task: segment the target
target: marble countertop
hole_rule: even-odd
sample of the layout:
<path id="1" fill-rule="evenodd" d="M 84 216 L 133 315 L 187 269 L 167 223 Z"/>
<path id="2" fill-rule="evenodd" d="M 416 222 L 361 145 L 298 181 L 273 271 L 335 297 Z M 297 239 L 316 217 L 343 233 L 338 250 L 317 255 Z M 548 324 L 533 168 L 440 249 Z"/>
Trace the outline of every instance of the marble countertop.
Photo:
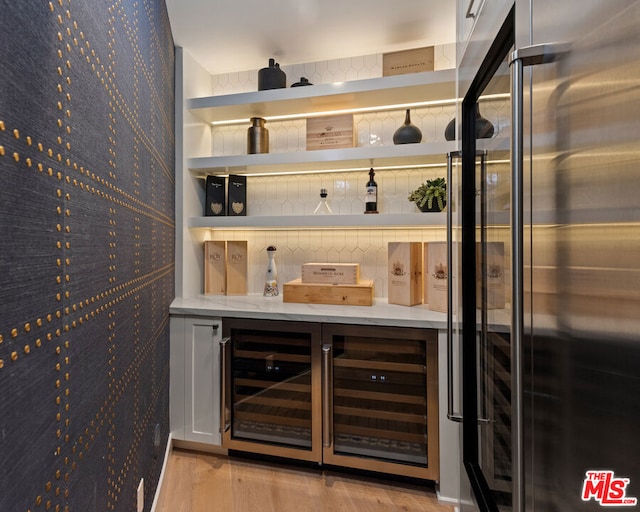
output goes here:
<path id="1" fill-rule="evenodd" d="M 282 296 L 274 297 L 264 297 L 258 293 L 245 296 L 218 296 L 202 295 L 174 299 L 170 307 L 170 313 L 174 315 L 227 317 L 298 321 L 389 326 L 446 329 L 447 323 L 446 314 L 429 310 L 424 304 L 411 307 L 392 304 L 388 304 L 387 300 L 376 298 L 373 306 L 357 306 L 287 303 L 283 303 Z"/>

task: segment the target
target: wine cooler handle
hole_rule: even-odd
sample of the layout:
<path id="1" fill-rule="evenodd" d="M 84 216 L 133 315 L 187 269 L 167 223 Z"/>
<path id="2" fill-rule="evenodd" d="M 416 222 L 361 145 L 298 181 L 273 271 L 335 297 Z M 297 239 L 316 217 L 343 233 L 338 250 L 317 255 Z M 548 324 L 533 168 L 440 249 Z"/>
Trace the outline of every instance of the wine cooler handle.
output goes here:
<path id="1" fill-rule="evenodd" d="M 329 344 L 322 345 L 323 385 L 323 394 L 322 398 L 323 408 L 323 447 L 331 447 L 332 443 L 332 431 L 333 417 L 332 413 L 333 409 L 332 398 L 332 393 L 331 393 L 333 382 L 331 354 L 332 348 Z"/>
<path id="2" fill-rule="evenodd" d="M 509 63 L 511 68 L 512 136 L 511 141 L 511 165 L 512 169 L 511 196 L 511 267 L 512 271 L 511 298 L 511 402 L 512 409 L 511 420 L 512 446 L 512 512 L 525 512 L 524 452 L 524 420 L 522 371 L 523 367 L 524 309 L 524 280 L 523 276 L 524 224 L 523 194 L 524 186 L 524 167 L 523 122 L 524 86 L 523 67 L 553 62 L 561 55 L 569 51 L 569 45 L 558 43 L 549 43 L 519 48 L 512 52 Z"/>
<path id="3" fill-rule="evenodd" d="M 220 432 L 221 434 L 227 431 L 230 427 L 230 413 L 228 406 L 230 395 L 230 382 L 228 382 L 229 358 L 228 346 L 230 339 L 228 336 L 220 340 L 220 388 L 221 392 L 220 403 Z"/>
<path id="4" fill-rule="evenodd" d="M 453 268 L 453 222 L 452 180 L 453 176 L 452 163 L 453 158 L 460 158 L 462 153 L 458 151 L 447 153 L 447 185 L 446 198 L 447 210 L 446 214 L 447 228 L 446 238 L 447 240 L 447 271 L 448 275 L 447 308 L 447 396 L 448 400 L 447 417 L 450 421 L 461 422 L 463 418 L 461 414 L 454 411 L 453 341 L 453 283 L 454 279 Z"/>

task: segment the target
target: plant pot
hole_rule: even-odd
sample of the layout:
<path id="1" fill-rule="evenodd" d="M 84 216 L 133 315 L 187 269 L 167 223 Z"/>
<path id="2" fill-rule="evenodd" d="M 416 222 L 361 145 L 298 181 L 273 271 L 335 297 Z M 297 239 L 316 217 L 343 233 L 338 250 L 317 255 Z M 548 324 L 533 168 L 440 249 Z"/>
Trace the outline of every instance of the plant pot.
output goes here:
<path id="1" fill-rule="evenodd" d="M 434 201 L 431 208 L 430 209 L 426 203 L 423 207 L 416 204 L 416 205 L 421 212 L 440 212 L 444 210 L 440 210 L 439 206 L 436 201 Z M 446 201 L 443 206 L 446 207 Z"/>

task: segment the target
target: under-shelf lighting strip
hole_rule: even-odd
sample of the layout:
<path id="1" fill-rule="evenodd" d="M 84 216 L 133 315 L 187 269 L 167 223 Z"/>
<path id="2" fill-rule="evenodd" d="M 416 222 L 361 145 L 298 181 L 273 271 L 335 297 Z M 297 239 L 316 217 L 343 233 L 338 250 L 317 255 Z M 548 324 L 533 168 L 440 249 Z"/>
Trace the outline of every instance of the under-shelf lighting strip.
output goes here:
<path id="1" fill-rule="evenodd" d="M 258 173 L 248 173 L 236 172 L 235 175 L 244 175 L 248 177 L 279 176 L 310 174 L 320 174 L 368 171 L 371 167 L 375 167 L 375 171 L 392 170 L 415 169 L 420 169 L 439 168 L 446 167 L 446 162 L 441 163 L 422 164 L 404 165 L 374 166 L 333 169 L 299 170 Z M 486 164 L 509 164 L 510 160 L 489 160 Z M 228 177 L 228 174 L 216 174 L 222 177 Z M 207 178 L 204 174 L 201 178 Z"/>
<path id="2" fill-rule="evenodd" d="M 363 107 L 354 109 L 330 110 L 320 112 L 302 113 L 274 116 L 265 116 L 264 119 L 268 122 L 293 120 L 334 115 L 366 113 L 371 112 L 379 112 L 403 109 L 455 104 L 456 100 L 450 100 L 428 101 L 422 102 L 370 107 Z M 230 120 L 212 121 L 211 126 L 216 126 L 240 124 L 245 124 L 250 121 L 247 119 L 234 119 Z"/>
<path id="3" fill-rule="evenodd" d="M 455 99 L 438 100 L 390 105 L 367 107 L 362 107 L 353 109 L 331 110 L 319 112 L 301 113 L 276 116 L 264 116 L 265 121 L 269 122 L 302 119 L 312 117 L 316 117 L 345 114 L 353 114 L 405 109 L 410 108 L 417 108 L 450 105 L 455 104 L 459 101 Z M 249 119 L 244 118 L 242 119 L 235 119 L 215 121 L 210 122 L 212 126 L 218 126 L 240 124 L 245 124 L 249 122 Z M 482 96 L 483 100 L 505 99 L 511 96 L 505 93 Z"/>

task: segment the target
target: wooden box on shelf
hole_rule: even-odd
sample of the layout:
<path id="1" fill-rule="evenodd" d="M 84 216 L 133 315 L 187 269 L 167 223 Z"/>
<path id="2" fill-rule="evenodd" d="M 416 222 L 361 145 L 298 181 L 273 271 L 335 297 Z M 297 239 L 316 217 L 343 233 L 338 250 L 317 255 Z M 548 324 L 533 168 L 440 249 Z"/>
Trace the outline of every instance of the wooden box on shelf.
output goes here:
<path id="1" fill-rule="evenodd" d="M 373 305 L 374 299 L 374 290 L 373 281 L 365 280 L 361 281 L 357 284 L 330 284 L 302 283 L 300 278 L 283 284 L 283 302 L 290 303 L 329 304 L 338 305 L 369 306 Z"/>
<path id="2" fill-rule="evenodd" d="M 386 53 L 383 54 L 383 76 L 390 76 L 413 73 L 428 71 L 434 71 L 434 46 L 425 47 Z"/>
<path id="3" fill-rule="evenodd" d="M 214 295 L 222 295 L 226 294 L 226 245 L 224 241 L 204 241 L 204 293 Z"/>
<path id="4" fill-rule="evenodd" d="M 486 271 L 485 275 L 486 285 L 486 309 L 503 309 L 505 306 L 505 279 L 504 242 L 487 242 L 485 255 L 486 259 Z M 482 282 L 482 270 L 480 266 L 482 259 L 482 248 L 481 244 L 477 244 L 476 248 L 477 252 L 476 259 L 478 263 L 476 284 L 477 282 L 477 294 L 479 306 L 483 303 Z"/>
<path id="5" fill-rule="evenodd" d="M 424 303 L 428 305 L 428 309 L 441 312 L 447 312 L 447 302 L 448 278 L 449 272 L 447 260 L 447 242 L 426 242 L 424 245 Z"/>
<path id="6" fill-rule="evenodd" d="M 226 266 L 226 295 L 247 295 L 248 291 L 248 258 L 247 241 L 227 241 L 226 252 L 227 265 Z"/>
<path id="7" fill-rule="evenodd" d="M 422 242 L 389 242 L 388 247 L 388 303 L 409 306 L 417 305 L 422 303 Z"/>
<path id="8" fill-rule="evenodd" d="M 336 115 L 306 118 L 306 150 L 330 149 L 349 148 L 354 147 L 354 139 L 353 114 L 344 114 L 340 115 Z"/>
<path id="9" fill-rule="evenodd" d="M 307 263 L 302 265 L 301 278 L 301 282 L 307 284 L 311 283 L 322 284 L 358 284 L 359 280 L 359 263 Z"/>

